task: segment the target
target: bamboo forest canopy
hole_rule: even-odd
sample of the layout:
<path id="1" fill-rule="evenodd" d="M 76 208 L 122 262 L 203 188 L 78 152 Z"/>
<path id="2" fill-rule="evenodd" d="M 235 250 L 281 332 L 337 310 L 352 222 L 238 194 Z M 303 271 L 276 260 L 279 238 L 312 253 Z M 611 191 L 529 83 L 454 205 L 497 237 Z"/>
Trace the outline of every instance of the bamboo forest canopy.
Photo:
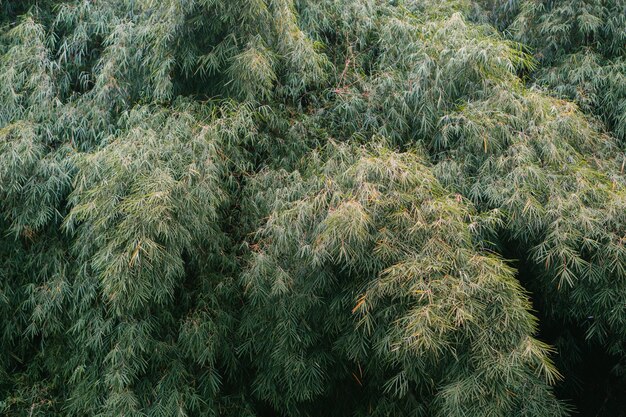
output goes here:
<path id="1" fill-rule="evenodd" d="M 0 414 L 10 417 L 323 416 L 507 417 L 625 416 L 626 382 L 626 1 L 616 0 L 0 0 Z"/>

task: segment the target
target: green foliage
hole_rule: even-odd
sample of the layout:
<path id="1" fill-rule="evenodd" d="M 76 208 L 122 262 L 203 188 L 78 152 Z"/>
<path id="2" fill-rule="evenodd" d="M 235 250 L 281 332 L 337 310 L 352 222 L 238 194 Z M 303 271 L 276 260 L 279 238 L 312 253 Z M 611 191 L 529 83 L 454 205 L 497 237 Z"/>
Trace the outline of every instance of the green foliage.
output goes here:
<path id="1" fill-rule="evenodd" d="M 610 130 L 623 141 L 626 137 L 626 3 L 622 0 L 587 0 L 565 1 L 539 0 L 495 1 L 488 5 L 494 12 L 494 19 L 512 33 L 514 39 L 525 43 L 532 47 L 537 57 L 544 64 L 535 76 L 537 83 L 548 86 L 561 96 L 574 100 L 583 109 L 600 117 Z"/>
<path id="2" fill-rule="evenodd" d="M 320 155 L 313 155 L 302 174 L 263 172 L 257 179 L 267 191 L 260 198 L 270 201 L 270 216 L 259 232 L 251 264 L 242 281 L 250 303 L 244 310 L 241 328 L 247 341 L 246 348 L 258 371 L 254 386 L 258 396 L 290 414 L 307 415 L 299 403 L 334 394 L 334 380 L 377 394 L 366 403 L 353 406 L 363 413 L 405 415 L 561 415 L 560 404 L 539 392 L 547 392 L 542 377 L 551 382 L 559 375 L 547 359 L 546 347 L 531 336 L 536 329 L 524 293 L 510 270 L 500 258 L 477 250 L 472 242 L 472 231 L 477 227 L 470 207 L 461 196 L 447 193 L 416 153 L 393 153 L 381 146 L 370 151 L 332 144 Z M 542 399 L 527 405 L 526 399 L 537 395 Z M 389 401 L 392 406 L 380 406 L 373 401 Z"/>
<path id="3" fill-rule="evenodd" d="M 0 55 L 0 412 L 8 416 L 366 416 L 563 416 L 570 407 L 553 393 L 563 385 L 557 366 L 572 358 L 562 352 L 593 345 L 620 361 L 626 353 L 625 265 L 626 183 L 618 139 L 623 137 L 623 23 L 613 2 L 531 2 L 488 5 L 499 29 L 513 24 L 517 41 L 507 40 L 488 24 L 471 23 L 483 10 L 469 1 L 223 0 L 2 2 Z M 541 325 L 581 329 L 586 337 L 555 349 L 537 337 Z M 552 90 L 526 85 L 529 73 Z M 542 53 L 533 58 L 519 40 Z M 541 309 L 539 323 L 528 293 Z M 554 97 L 554 93 L 574 99 L 581 106 Z M 526 272 L 510 257 L 525 261 Z"/>

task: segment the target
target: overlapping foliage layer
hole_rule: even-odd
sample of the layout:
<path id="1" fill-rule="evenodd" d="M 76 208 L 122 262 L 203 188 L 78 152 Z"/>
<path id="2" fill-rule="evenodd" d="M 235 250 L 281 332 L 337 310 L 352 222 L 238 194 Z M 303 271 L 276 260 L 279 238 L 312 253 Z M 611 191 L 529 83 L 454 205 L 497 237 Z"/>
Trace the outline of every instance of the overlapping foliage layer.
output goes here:
<path id="1" fill-rule="evenodd" d="M 624 5 L 617 1 L 517 2 L 330 0 L 53 0 L 47 1 L 3 1 L 0 46 L 0 412 L 8 416 L 399 416 L 562 416 L 570 413 L 568 400 L 578 395 L 572 372 L 592 349 L 611 363 L 612 392 L 602 393 L 602 410 L 618 409 L 626 342 L 626 178 L 624 174 Z M 558 337 L 545 333 L 558 350 L 536 338 L 540 329 L 560 328 Z M 497 31 L 509 27 L 512 41 Z"/>
<path id="2" fill-rule="evenodd" d="M 492 18 L 499 27 L 509 32 L 512 38 L 525 43 L 532 47 L 537 58 L 542 64 L 536 75 L 537 82 L 550 88 L 561 96 L 574 100 L 582 109 L 601 118 L 614 135 L 623 141 L 626 137 L 626 42 L 626 2 L 622 0 L 582 0 L 566 1 L 544 0 L 497 0 L 490 5 L 493 12 Z"/>

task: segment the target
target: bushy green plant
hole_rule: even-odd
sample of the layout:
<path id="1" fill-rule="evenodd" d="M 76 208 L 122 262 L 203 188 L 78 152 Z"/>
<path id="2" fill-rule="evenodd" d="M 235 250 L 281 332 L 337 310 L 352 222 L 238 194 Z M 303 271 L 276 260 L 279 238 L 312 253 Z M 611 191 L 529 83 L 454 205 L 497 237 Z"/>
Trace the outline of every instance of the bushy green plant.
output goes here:
<path id="1" fill-rule="evenodd" d="M 537 338 L 539 324 L 511 257 L 526 258 L 531 269 L 527 287 L 551 303 L 543 312 L 552 323 L 574 323 L 606 351 L 623 357 L 626 334 L 623 237 L 625 225 L 624 159 L 617 138 L 572 103 L 524 82 L 538 64 L 521 44 L 504 38 L 494 27 L 469 21 L 480 10 L 470 1 L 278 0 L 85 0 L 21 3 L 5 2 L 0 47 L 0 369 L 0 410 L 6 416 L 348 416 L 563 416 L 570 408 L 552 392 L 562 378 L 551 359 L 560 353 Z M 595 100 L 585 111 L 602 107 Z"/>

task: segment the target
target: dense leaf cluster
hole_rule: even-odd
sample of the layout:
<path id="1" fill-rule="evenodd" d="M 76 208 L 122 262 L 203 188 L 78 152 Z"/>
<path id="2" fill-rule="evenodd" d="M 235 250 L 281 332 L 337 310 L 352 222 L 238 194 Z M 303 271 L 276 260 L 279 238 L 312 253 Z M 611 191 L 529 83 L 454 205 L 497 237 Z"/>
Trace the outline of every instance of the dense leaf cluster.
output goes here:
<path id="1" fill-rule="evenodd" d="M 568 416 L 569 400 L 578 395 L 575 370 L 591 349 L 608 360 L 614 389 L 623 389 L 626 348 L 626 179 L 621 141 L 626 131 L 625 12 L 620 0 L 494 2 L 454 0 L 76 0 L 0 1 L 0 359 L 0 413 L 9 416 L 397 416 Z M 600 401 L 613 403 L 620 394 L 606 391 Z"/>
<path id="2" fill-rule="evenodd" d="M 566 1 L 544 0 L 509 0 L 492 2 L 493 19 L 515 39 L 529 45 L 542 65 L 536 75 L 536 82 L 551 88 L 558 95 L 574 100 L 582 109 L 598 116 L 620 140 L 626 139 L 626 55 L 626 2 L 622 0 L 584 0 Z"/>

